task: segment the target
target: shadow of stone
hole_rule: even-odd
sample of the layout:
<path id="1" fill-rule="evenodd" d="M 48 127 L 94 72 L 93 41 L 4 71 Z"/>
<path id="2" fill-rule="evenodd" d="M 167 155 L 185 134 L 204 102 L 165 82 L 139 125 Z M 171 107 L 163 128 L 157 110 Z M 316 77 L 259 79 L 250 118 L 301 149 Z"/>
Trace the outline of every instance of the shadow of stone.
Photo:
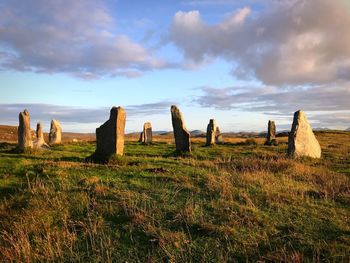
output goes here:
<path id="1" fill-rule="evenodd" d="M 137 142 L 141 145 L 149 146 L 156 145 L 156 143 L 152 142 Z"/>
<path id="2" fill-rule="evenodd" d="M 5 198 L 7 198 L 11 196 L 16 194 L 17 191 L 18 193 L 18 187 L 20 186 L 14 185 L 12 186 L 10 186 L 0 187 L 0 198 L 1 200 Z"/>
<path id="3" fill-rule="evenodd" d="M 10 150 L 16 147 L 16 144 L 4 142 L 0 142 L 0 150 Z"/>
<path id="4" fill-rule="evenodd" d="M 106 164 L 119 165 L 124 165 L 124 166 L 128 164 L 128 162 L 125 157 L 126 156 L 115 155 L 117 154 L 108 155 L 104 155 L 94 152 L 93 154 L 85 158 L 84 161 L 87 163 Z"/>
<path id="5" fill-rule="evenodd" d="M 25 148 L 24 150 L 20 149 L 19 148 L 17 144 L 13 144 L 4 142 L 5 143 L 0 143 L 0 152 L 8 154 L 17 154 L 15 155 L 22 154 L 29 154 L 36 155 L 41 154 L 44 150 L 44 148 Z"/>
<path id="6" fill-rule="evenodd" d="M 49 159 L 46 156 L 42 155 L 21 155 L 25 153 L 22 152 L 20 153 L 13 153 L 5 152 L 1 152 L 0 157 L 13 158 L 22 158 L 34 160 L 44 160 Z M 12 154 L 10 155 L 3 155 L 5 154 Z"/>
<path id="7" fill-rule="evenodd" d="M 62 161 L 73 162 L 77 162 L 84 163 L 86 159 L 87 158 L 73 156 L 64 156 L 62 157 L 52 158 L 53 161 Z"/>
<path id="8" fill-rule="evenodd" d="M 178 151 L 174 151 L 169 153 L 164 155 L 164 157 L 179 157 L 188 158 L 193 157 L 193 156 L 192 152 L 186 152 Z"/>
<path id="9" fill-rule="evenodd" d="M 23 153 L 23 151 L 20 151 L 20 150 L 17 144 L 13 144 L 4 142 L 2 143 L 0 143 L 0 151 L 4 153 L 12 154 L 16 154 Z"/>
<path id="10" fill-rule="evenodd" d="M 270 141 L 267 141 L 263 144 L 266 146 L 277 146 L 278 145 L 278 141 L 275 139 L 274 139 Z"/>
<path id="11" fill-rule="evenodd" d="M 88 163 L 107 164 L 108 164 L 111 157 L 110 155 L 104 155 L 98 154 L 95 152 L 89 156 L 85 158 L 85 162 Z"/>

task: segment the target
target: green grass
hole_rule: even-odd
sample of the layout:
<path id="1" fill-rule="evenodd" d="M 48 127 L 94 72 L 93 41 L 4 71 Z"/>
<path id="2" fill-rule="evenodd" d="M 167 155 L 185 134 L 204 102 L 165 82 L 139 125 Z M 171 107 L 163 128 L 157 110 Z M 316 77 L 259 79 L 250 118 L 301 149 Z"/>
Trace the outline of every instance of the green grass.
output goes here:
<path id="1" fill-rule="evenodd" d="M 174 155 L 175 145 L 160 142 L 147 145 L 131 142 L 126 143 L 126 156 L 116 158 L 107 165 L 84 163 L 85 158 L 94 152 L 95 145 L 90 143 L 72 144 L 57 146 L 47 151 L 18 154 L 12 152 L 16 145 L 0 144 L 0 259 L 7 261 L 128 262 L 233 262 L 259 261 L 316 262 L 322 261 L 337 262 L 349 262 L 350 251 L 350 133 L 323 133 L 317 135 L 323 150 L 323 158 L 319 160 L 305 159 L 292 160 L 286 157 L 286 143 L 280 143 L 277 147 L 250 143 L 216 145 L 212 149 L 195 142 L 191 155 L 183 157 Z"/>

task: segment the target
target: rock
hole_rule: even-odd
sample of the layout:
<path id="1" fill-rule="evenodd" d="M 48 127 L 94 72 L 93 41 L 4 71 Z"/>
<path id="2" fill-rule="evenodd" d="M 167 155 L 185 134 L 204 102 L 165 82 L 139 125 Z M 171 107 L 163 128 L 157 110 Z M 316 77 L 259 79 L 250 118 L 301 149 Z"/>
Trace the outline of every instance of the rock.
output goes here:
<path id="1" fill-rule="evenodd" d="M 141 131 L 140 136 L 138 142 L 143 142 L 144 140 L 144 133 L 142 132 Z"/>
<path id="2" fill-rule="evenodd" d="M 214 145 L 216 142 L 216 132 L 217 128 L 215 119 L 210 119 L 210 121 L 207 127 L 206 140 L 206 146 Z"/>
<path id="3" fill-rule="evenodd" d="M 179 152 L 191 152 L 190 134 L 187 130 L 184 123 L 182 115 L 179 109 L 174 105 L 172 105 L 171 108 L 172 122 L 173 128 L 176 147 L 176 151 Z"/>
<path id="4" fill-rule="evenodd" d="M 291 131 L 289 134 L 288 143 L 288 155 L 293 157 L 297 157 L 306 156 L 314 158 L 321 158 L 321 148 L 319 143 L 316 138 L 308 121 L 304 112 L 300 110 L 295 112 L 292 126 Z"/>
<path id="5" fill-rule="evenodd" d="M 30 126 L 30 115 L 28 111 L 28 110 L 25 109 L 23 112 L 20 112 L 19 117 L 18 136 L 18 144 L 19 150 L 23 151 L 27 148 L 31 148 L 33 147 L 32 136 Z"/>
<path id="6" fill-rule="evenodd" d="M 110 111 L 110 116 L 108 120 L 98 128 L 96 130 L 96 150 L 95 154 L 104 158 L 108 158 L 114 154 L 119 155 L 124 155 L 124 137 L 126 118 L 126 114 L 125 110 L 121 107 L 113 107 Z"/>
<path id="7" fill-rule="evenodd" d="M 216 127 L 216 131 L 215 138 L 216 144 L 219 144 L 224 142 L 222 135 L 218 126 Z"/>
<path id="8" fill-rule="evenodd" d="M 265 145 L 277 145 L 276 134 L 276 129 L 275 122 L 270 120 L 269 119 L 268 126 L 268 131 L 266 136 L 267 140 L 266 139 Z"/>
<path id="9" fill-rule="evenodd" d="M 152 142 L 152 130 L 151 123 L 149 122 L 145 122 L 143 128 L 143 132 L 141 134 L 141 142 L 145 143 L 147 144 Z"/>
<path id="10" fill-rule="evenodd" d="M 59 144 L 61 143 L 62 131 L 61 127 L 60 122 L 56 120 L 52 120 L 51 123 L 49 137 L 49 144 L 52 145 Z"/>
<path id="11" fill-rule="evenodd" d="M 41 123 L 37 123 L 36 134 L 36 141 L 34 143 L 34 147 L 37 148 L 45 147 L 45 148 L 49 146 L 45 143 L 45 142 Z"/>
<path id="12" fill-rule="evenodd" d="M 269 119 L 268 126 L 267 140 L 270 141 L 276 138 L 276 131 L 275 122 L 270 120 Z"/>

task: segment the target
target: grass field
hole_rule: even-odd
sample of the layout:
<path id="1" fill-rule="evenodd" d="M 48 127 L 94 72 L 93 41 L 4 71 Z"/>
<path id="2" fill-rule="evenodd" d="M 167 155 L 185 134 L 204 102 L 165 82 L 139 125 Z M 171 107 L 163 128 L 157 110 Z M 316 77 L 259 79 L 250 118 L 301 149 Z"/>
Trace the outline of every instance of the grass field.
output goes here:
<path id="1" fill-rule="evenodd" d="M 95 149 L 94 143 L 63 144 L 46 151 L 21 154 L 14 153 L 15 144 L 0 143 L 0 258 L 5 261 L 27 262 L 32 261 L 93 262 L 312 262 L 350 262 L 350 132 L 321 132 L 316 134 L 324 153 L 321 160 L 305 159 L 292 160 L 286 157 L 286 138 L 281 138 L 279 146 L 264 146 L 262 140 L 255 141 L 233 140 L 229 143 L 208 148 L 199 139 L 194 143 L 192 155 L 182 157 L 174 155 L 175 145 L 161 141 L 146 146 L 133 141 L 126 142 L 126 156 L 115 158 L 108 166 L 83 162 Z"/>

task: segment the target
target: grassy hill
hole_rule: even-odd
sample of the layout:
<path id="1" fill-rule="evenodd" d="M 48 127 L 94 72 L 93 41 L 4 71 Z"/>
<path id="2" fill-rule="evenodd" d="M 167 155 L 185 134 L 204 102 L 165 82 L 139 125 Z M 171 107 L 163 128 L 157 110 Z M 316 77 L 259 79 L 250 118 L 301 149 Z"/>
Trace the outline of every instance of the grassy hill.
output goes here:
<path id="1" fill-rule="evenodd" d="M 0 125 L 0 142 L 8 142 L 13 143 L 17 142 L 18 138 L 17 133 L 17 126 Z M 95 134 L 87 133 L 79 133 L 67 132 L 63 132 L 62 134 L 62 138 L 63 142 L 72 142 L 73 140 L 84 141 L 91 141 L 95 140 Z M 49 138 L 49 134 L 46 132 L 44 132 L 44 137 L 46 142 L 48 142 Z M 35 132 L 36 131 L 32 129 L 32 133 L 33 141 L 36 137 Z"/>
<path id="2" fill-rule="evenodd" d="M 204 147 L 204 140 L 195 139 L 192 155 L 180 157 L 174 155 L 175 146 L 169 141 L 158 141 L 151 145 L 143 145 L 133 141 L 126 142 L 126 156 L 116 158 L 108 165 L 85 163 L 84 159 L 94 151 L 95 144 L 87 142 L 60 145 L 47 151 L 22 154 L 14 153 L 15 144 L 0 143 L 0 258 L 6 261 L 131 262 L 279 262 L 316 262 L 320 261 L 349 262 L 350 251 L 350 132 L 327 132 L 316 133 L 324 152 L 321 160 L 303 159 L 293 160 L 286 157 L 286 138 L 277 138 L 282 142 L 276 147 L 264 146 L 262 140 L 231 140 L 227 143 L 210 148 Z"/>

